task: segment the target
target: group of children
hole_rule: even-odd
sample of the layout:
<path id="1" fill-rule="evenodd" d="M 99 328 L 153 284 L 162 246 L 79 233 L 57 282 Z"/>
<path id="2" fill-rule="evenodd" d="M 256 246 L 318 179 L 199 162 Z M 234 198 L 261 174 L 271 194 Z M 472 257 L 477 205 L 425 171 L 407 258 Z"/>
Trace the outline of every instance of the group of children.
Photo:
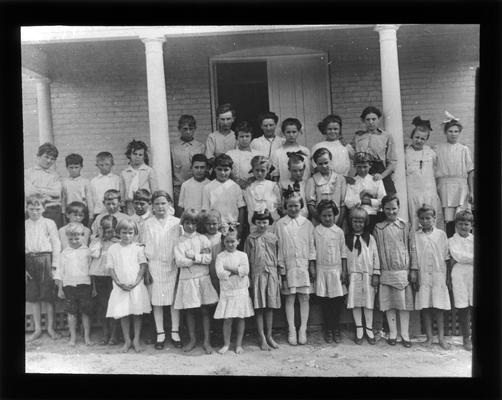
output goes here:
<path id="1" fill-rule="evenodd" d="M 288 341 L 291 345 L 306 344 L 310 294 L 318 295 L 324 319 L 324 338 L 328 343 L 341 341 L 340 318 L 344 306 L 351 310 L 355 324 L 355 343 L 376 343 L 373 327 L 373 310 L 377 307 L 387 315 L 389 345 L 397 344 L 397 316 L 403 345 L 410 348 L 409 311 L 422 310 L 428 346 L 432 344 L 432 317 L 437 318 L 439 345 L 446 350 L 449 346 L 444 339 L 444 310 L 451 309 L 449 289 L 453 291 L 454 306 L 458 308 L 465 349 L 470 349 L 470 309 L 472 305 L 473 245 L 471 205 L 473 201 L 473 165 L 468 148 L 456 142 L 463 126 L 450 114 L 443 124 L 447 143 L 438 146 L 436 153 L 425 144 L 432 130 L 429 122 L 417 117 L 413 120 L 412 144 L 405 150 L 410 224 L 397 217 L 400 205 L 391 176 L 397 161 L 392 137 L 378 128 L 381 111 L 369 106 L 360 115 L 366 130 L 358 131 L 350 145 L 343 142 L 341 117 L 329 114 L 318 126 L 326 140 L 309 149 L 296 143 L 303 127 L 297 118 L 287 118 L 281 124 L 282 137 L 275 134 L 278 117 L 269 111 L 258 118 L 264 135 L 252 140 L 251 124 L 239 122 L 234 133 L 235 110 L 228 103 L 217 108 L 218 130 L 209 135 L 205 146 L 194 139 L 196 123 L 192 115 L 182 115 L 178 124 L 181 139 L 172 146 L 174 199 L 158 185 L 155 172 L 148 164 L 148 149 L 144 142 L 133 140 L 127 147 L 128 166 L 119 176 L 112 174 L 113 156 L 107 152 L 97 154 L 96 164 L 101 174 L 89 181 L 79 175 L 84 162 L 78 153 L 65 157 L 70 177 L 61 180 L 51 167 L 59 154 L 54 145 L 46 143 L 39 148 L 37 165 L 25 172 L 25 187 L 28 218 L 26 222 L 26 298 L 33 306 L 35 329 L 30 341 L 41 335 L 41 302 L 47 303 L 47 331 L 52 338 L 59 337 L 53 328 L 55 298 L 64 299 L 72 346 L 76 343 L 77 314 L 81 313 L 85 344 L 90 344 L 90 317 L 95 311 L 103 326 L 103 344 L 117 342 L 115 320 L 119 320 L 124 338 L 123 351 L 140 350 L 142 315 L 152 312 L 156 332 L 155 349 L 165 347 L 164 308 L 168 306 L 171 318 L 171 339 L 176 347 L 182 347 L 179 331 L 181 310 L 190 336 L 183 349 L 190 352 L 196 345 L 196 316 L 201 315 L 204 351 L 213 353 L 210 339 L 211 323 L 222 318 L 223 353 L 229 350 L 233 321 L 236 329 L 236 353 L 243 352 L 244 319 L 254 315 L 261 349 L 266 350 L 279 347 L 272 337 L 273 312 L 281 307 L 282 293 L 288 327 Z M 299 299 L 300 327 L 295 326 L 295 299 Z M 448 235 L 436 227 L 445 220 Z M 351 177 L 352 163 L 357 174 Z"/>

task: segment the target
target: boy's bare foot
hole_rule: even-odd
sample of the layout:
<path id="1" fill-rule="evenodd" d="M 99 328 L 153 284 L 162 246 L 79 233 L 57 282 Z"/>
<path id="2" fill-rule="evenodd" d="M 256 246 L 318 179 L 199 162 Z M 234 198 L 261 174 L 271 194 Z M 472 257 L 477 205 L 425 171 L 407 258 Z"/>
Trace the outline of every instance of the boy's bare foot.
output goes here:
<path id="1" fill-rule="evenodd" d="M 445 340 L 439 341 L 439 346 L 444 350 L 450 350 L 451 347 L 449 343 L 448 344 Z"/>
<path id="2" fill-rule="evenodd" d="M 36 331 L 27 338 L 28 343 L 29 342 L 33 341 L 37 339 L 41 336 L 42 332 L 41 329 L 40 331 Z"/>
<path id="3" fill-rule="evenodd" d="M 121 349 L 121 352 L 126 353 L 128 352 L 131 346 L 131 341 L 126 341 Z"/>
<path id="4" fill-rule="evenodd" d="M 139 353 L 143 351 L 143 349 L 140 344 L 139 340 L 133 340 L 133 344 L 134 350 L 137 352 L 135 353 Z"/>
<path id="5" fill-rule="evenodd" d="M 110 338 L 107 343 L 109 345 L 117 345 L 119 342 L 117 338 L 115 337 L 110 337 Z"/>
<path id="6" fill-rule="evenodd" d="M 428 348 L 430 348 L 432 344 L 432 338 L 428 338 L 428 339 L 420 343 L 421 346 Z"/>
<path id="7" fill-rule="evenodd" d="M 206 354 L 210 354 L 214 353 L 214 350 L 210 344 L 210 343 L 206 342 L 208 343 L 204 342 L 206 343 L 203 343 L 203 349 L 205 350 Z"/>
<path id="8" fill-rule="evenodd" d="M 61 338 L 61 335 L 53 330 L 54 329 L 48 329 L 47 332 L 49 336 L 50 336 L 52 340 L 57 340 Z"/>
<path id="9" fill-rule="evenodd" d="M 89 338 L 85 338 L 84 336 L 84 342 L 86 346 L 93 346 L 95 343 Z"/>
<path id="10" fill-rule="evenodd" d="M 279 347 L 279 345 L 273 340 L 272 336 L 268 336 L 266 339 L 269 345 L 274 349 L 278 349 Z"/>
<path id="11" fill-rule="evenodd" d="M 263 351 L 270 351 L 271 349 L 268 344 L 266 340 L 265 339 L 261 339 L 260 342 L 260 349 Z"/>
<path id="12" fill-rule="evenodd" d="M 183 351 L 185 352 L 189 352 L 195 348 L 196 344 L 196 340 L 194 339 L 190 339 L 190 341 L 183 347 Z"/>
<path id="13" fill-rule="evenodd" d="M 70 338 L 69 342 L 68 343 L 70 346 L 75 347 L 76 345 L 76 338 Z"/>
<path id="14" fill-rule="evenodd" d="M 224 354 L 228 351 L 229 347 L 230 346 L 224 346 L 218 350 L 219 355 L 220 354 Z"/>
<path id="15" fill-rule="evenodd" d="M 236 346 L 235 352 L 236 354 L 240 354 L 244 352 L 244 350 L 242 346 Z"/>

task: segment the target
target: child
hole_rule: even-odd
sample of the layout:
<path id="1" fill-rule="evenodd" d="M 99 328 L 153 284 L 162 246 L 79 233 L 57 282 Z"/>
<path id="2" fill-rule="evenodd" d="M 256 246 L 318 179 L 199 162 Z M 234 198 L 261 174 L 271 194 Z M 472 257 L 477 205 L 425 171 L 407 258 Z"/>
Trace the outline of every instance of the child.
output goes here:
<path id="1" fill-rule="evenodd" d="M 178 121 L 178 130 L 180 134 L 179 138 L 171 147 L 171 158 L 173 170 L 173 192 L 175 205 L 178 206 L 178 203 L 182 184 L 193 176 L 193 155 L 205 153 L 205 145 L 202 143 L 194 139 L 194 136 L 196 128 L 196 119 L 191 115 L 183 114 Z"/>
<path id="2" fill-rule="evenodd" d="M 285 308 L 289 331 L 288 336 L 288 342 L 292 345 L 307 343 L 306 332 L 309 313 L 309 293 L 313 293 L 312 280 L 315 274 L 316 254 L 314 243 L 314 228 L 311 222 L 299 214 L 304 205 L 302 198 L 298 192 L 292 192 L 287 195 L 284 204 L 287 214 L 276 223 L 275 230 L 279 245 L 278 254 L 278 265 L 282 279 L 282 286 L 281 293 L 286 296 Z M 294 320 L 295 312 L 294 307 L 296 298 L 298 298 L 300 305 L 301 324 L 298 333 L 298 339 Z"/>
<path id="3" fill-rule="evenodd" d="M 450 302 L 446 279 L 447 270 L 446 263 L 449 258 L 448 249 L 448 241 L 445 232 L 434 227 L 435 213 L 435 209 L 430 205 L 425 204 L 417 210 L 417 214 L 421 228 L 414 232 L 414 239 L 416 247 L 417 264 L 420 271 L 419 276 L 419 288 L 415 298 L 415 309 L 420 310 L 423 318 L 427 337 L 427 340 L 423 343 L 425 347 L 430 347 L 432 343 L 432 321 L 433 313 L 436 320 L 438 329 L 439 344 L 445 351 L 450 348 L 444 337 L 444 310 L 451 310 Z"/>
<path id="4" fill-rule="evenodd" d="M 365 209 L 369 217 L 368 232 L 372 232 L 376 223 L 383 220 L 379 214 L 381 206 L 381 200 L 386 194 L 383 182 L 382 180 L 374 180 L 372 175 L 369 174 L 371 162 L 371 156 L 367 153 L 359 152 L 354 155 L 353 160 L 356 171 L 353 184 L 348 184 L 346 188 L 345 206 L 350 209 L 356 206 L 360 206 Z"/>
<path id="5" fill-rule="evenodd" d="M 276 129 L 279 118 L 274 112 L 267 112 L 259 115 L 258 119 L 263 135 L 251 141 L 251 149 L 270 159 L 273 152 L 277 149 L 282 146 L 285 140 L 283 137 L 276 136 Z"/>
<path id="6" fill-rule="evenodd" d="M 332 155 L 326 148 L 319 148 L 314 154 L 312 158 L 315 162 L 319 171 L 307 180 L 306 189 L 306 199 L 310 217 L 315 225 L 319 224 L 319 217 L 316 210 L 316 206 L 323 200 L 332 200 L 340 211 L 340 215 L 335 216 L 335 222 L 338 226 L 342 225 L 345 212 L 346 182 L 344 177 L 332 171 L 330 166 Z"/>
<path id="7" fill-rule="evenodd" d="M 215 266 L 218 277 L 220 281 L 220 296 L 214 316 L 215 319 L 224 319 L 223 326 L 223 331 L 224 345 L 217 353 L 224 354 L 229 350 L 233 320 L 237 318 L 237 329 L 235 353 L 239 354 L 243 352 L 242 342 L 244 334 L 245 324 L 244 318 L 246 318 L 254 315 L 252 302 L 248 292 L 249 284 L 248 273 L 249 275 L 249 264 L 247 254 L 236 249 L 239 242 L 237 231 L 230 225 L 229 230 L 223 234 L 223 239 L 225 250 L 217 255 Z"/>
<path id="8" fill-rule="evenodd" d="M 437 158 L 436 154 L 426 143 L 432 130 L 429 120 L 423 120 L 418 116 L 413 119 L 412 123 L 415 127 L 412 131 L 411 136 L 412 142 L 405 151 L 407 192 L 408 194 L 408 209 L 413 231 L 417 230 L 419 226 L 417 211 L 423 204 L 429 204 L 433 206 L 436 214 L 436 225 L 439 229 L 443 229 L 443 213 L 441 207 L 441 203 L 438 195 L 434 173 L 437 162 Z"/>
<path id="9" fill-rule="evenodd" d="M 109 299 L 106 317 L 120 319 L 121 326 L 125 342 L 121 352 L 128 352 L 131 346 L 130 329 L 130 316 L 133 316 L 134 334 L 132 345 L 137 353 L 143 350 L 140 345 L 141 321 L 142 314 L 151 312 L 151 307 L 147 289 L 144 283 L 143 276 L 147 266 L 147 262 L 142 245 L 133 242 L 133 237 L 138 234 L 136 223 L 129 218 L 117 222 L 116 231 L 121 241 L 111 245 L 108 250 L 106 266 L 110 271 L 113 281 L 113 288 Z"/>
<path id="10" fill-rule="evenodd" d="M 52 272 L 57 269 L 61 247 L 55 222 L 51 219 L 43 217 L 44 207 L 47 197 L 41 193 L 28 195 L 26 200 L 27 206 L 27 212 L 29 217 L 25 222 L 25 251 L 26 301 L 31 305 L 35 327 L 34 333 L 27 340 L 32 341 L 40 337 L 42 332 L 41 321 L 41 304 L 46 302 L 47 310 L 47 332 L 52 339 L 57 339 L 61 336 L 54 331 L 54 314 L 55 288 Z"/>
<path id="11" fill-rule="evenodd" d="M 152 200 L 153 217 L 146 220 L 140 233 L 140 243 L 145 244 L 145 253 L 149 263 L 148 267 L 153 279 L 153 283 L 149 287 L 150 296 L 156 328 L 157 336 L 154 349 L 163 350 L 165 343 L 164 320 L 164 306 L 170 306 L 171 320 L 171 338 L 176 347 L 181 348 L 181 340 L 179 336 L 179 311 L 173 307 L 178 270 L 174 262 L 174 248 L 179 240 L 180 233 L 179 219 L 172 214 L 172 200 L 167 192 L 160 190 L 153 193 Z"/>
<path id="12" fill-rule="evenodd" d="M 174 250 L 175 261 L 178 268 L 180 268 L 179 278 L 174 305 L 175 309 L 184 310 L 186 318 L 190 339 L 184 348 L 185 353 L 190 351 L 196 346 L 195 321 L 195 310 L 199 308 L 202 315 L 202 322 L 204 338 L 203 345 L 206 354 L 213 354 L 213 349 L 210 343 L 210 328 L 209 305 L 218 303 L 218 294 L 212 285 L 208 267 L 211 261 L 211 244 L 206 236 L 196 232 L 200 217 L 198 211 L 194 209 L 188 209 L 181 215 L 180 223 L 184 232 Z"/>
<path id="13" fill-rule="evenodd" d="M 131 218 L 138 226 L 138 231 L 142 232 L 141 231 L 143 225 L 146 220 L 152 216 L 150 209 L 151 205 L 151 200 L 152 196 L 150 192 L 146 189 L 139 189 L 134 193 L 133 198 L 133 205 L 135 213 Z"/>
<path id="14" fill-rule="evenodd" d="M 113 345 L 118 343 L 116 335 L 116 324 L 114 320 L 110 318 L 106 318 L 106 313 L 110 296 L 112 289 L 112 279 L 109 270 L 106 269 L 106 255 L 111 245 L 119 241 L 115 236 L 115 231 L 117 224 L 117 219 L 111 215 L 106 215 L 101 220 L 98 235 L 92 242 L 89 247 L 91 259 L 89 268 L 93 289 L 96 294 L 97 318 L 103 328 L 103 338 L 100 344 L 104 345 L 108 344 Z"/>
<path id="15" fill-rule="evenodd" d="M 342 133 L 342 120 L 338 115 L 330 114 L 317 124 L 319 130 L 326 140 L 315 144 L 312 148 L 311 153 L 315 153 L 319 148 L 325 148 L 329 150 L 332 156 L 330 163 L 331 169 L 336 173 L 343 176 L 347 176 L 350 170 L 350 157 L 347 148 L 341 143 Z M 314 158 L 312 161 L 312 167 L 317 168 Z"/>
<path id="16" fill-rule="evenodd" d="M 224 154 L 228 151 L 236 148 L 236 140 L 234 131 L 231 128 L 235 120 L 236 116 L 235 110 L 231 104 L 226 103 L 218 106 L 216 110 L 217 124 L 217 130 L 208 135 L 206 143 L 206 150 L 205 154 L 209 162 L 211 169 L 214 165 L 215 157 L 219 155 Z"/>
<path id="17" fill-rule="evenodd" d="M 287 194 L 294 191 L 298 192 L 303 200 L 304 207 L 300 211 L 300 215 L 304 217 L 308 217 L 308 210 L 306 205 L 305 192 L 305 181 L 303 178 L 306 168 L 306 162 L 303 155 L 294 153 L 289 155 L 288 156 L 288 168 L 290 176 L 288 180 L 278 182 L 281 192 L 281 205 L 278 210 L 279 214 L 282 216 L 286 215 L 286 212 L 283 208 L 284 201 Z"/>
<path id="18" fill-rule="evenodd" d="M 203 188 L 202 203 L 202 208 L 208 210 L 213 208 L 218 210 L 221 215 L 222 223 L 226 223 L 235 221 L 239 221 L 239 233 L 244 221 L 245 209 L 245 205 L 241 189 L 234 181 L 229 179 L 233 164 L 232 158 L 225 154 L 220 154 L 214 160 L 216 179 L 212 181 Z"/>
<path id="19" fill-rule="evenodd" d="M 127 144 L 126 156 L 129 160 L 129 164 L 127 168 L 120 173 L 120 192 L 122 201 L 125 203 L 125 212 L 129 215 L 133 215 L 134 211 L 132 203 L 133 199 L 133 194 L 139 189 L 147 189 L 152 193 L 159 189 L 156 173 L 149 165 L 148 148 L 146 144 L 142 141 L 134 140 Z"/>
<path id="20" fill-rule="evenodd" d="M 437 156 L 437 164 L 436 175 L 438 192 L 442 204 L 447 236 L 450 237 L 454 234 L 455 228 L 455 214 L 462 209 L 470 210 L 471 206 L 474 201 L 474 188 L 473 184 L 474 170 L 474 166 L 468 146 L 458 143 L 458 138 L 463 128 L 458 119 L 447 112 L 446 111 L 447 119 L 443 121 L 444 132 L 447 139 L 447 143 L 439 144 L 435 149 Z"/>
<path id="21" fill-rule="evenodd" d="M 249 235 L 245 243 L 244 250 L 248 255 L 250 267 L 254 309 L 256 314 L 255 318 L 258 332 L 261 350 L 266 350 L 275 349 L 279 347 L 272 337 L 273 319 L 273 313 L 274 309 L 280 309 L 281 305 L 280 296 L 280 278 L 277 268 L 277 262 L 278 240 L 276 235 L 268 230 L 269 226 L 273 224 L 274 221 L 269 210 L 265 208 L 262 212 L 254 211 L 252 218 L 252 223 L 256 226 L 256 230 Z M 266 336 L 264 333 L 264 313 L 265 315 L 265 322 Z"/>
<path id="22" fill-rule="evenodd" d="M 252 172 L 255 179 L 245 190 L 244 195 L 244 199 L 247 206 L 247 210 L 251 232 L 253 231 L 255 226 L 252 221 L 255 212 L 263 212 L 264 208 L 270 212 L 272 219 L 280 217 L 279 216 L 277 209 L 280 208 L 281 196 L 280 188 L 277 183 L 266 179 L 268 173 L 271 165 L 269 160 L 266 157 L 259 155 L 252 158 L 251 162 Z"/>
<path id="23" fill-rule="evenodd" d="M 409 314 L 413 307 L 413 293 L 409 283 L 415 286 L 417 279 L 417 268 L 414 242 L 409 237 L 409 225 L 397 216 L 399 211 L 399 198 L 394 194 L 383 196 L 382 205 L 386 220 L 376 224 L 374 231 L 381 265 L 381 272 L 379 290 L 379 302 L 381 311 L 385 312 L 389 326 L 390 333 L 387 341 L 388 345 L 395 345 L 397 341 L 396 309 L 399 314 L 402 343 L 404 347 L 411 347 L 411 343 L 408 330 L 409 326 Z"/>
<path id="24" fill-rule="evenodd" d="M 120 190 L 120 180 L 119 176 L 111 172 L 114 163 L 112 154 L 108 152 L 99 152 L 96 157 L 96 165 L 99 171 L 98 175 L 91 179 L 90 184 L 90 194 L 88 206 L 89 208 L 89 217 L 92 222 L 98 215 L 105 212 L 105 208 L 103 202 L 105 192 L 111 189 L 118 191 Z"/>
<path id="25" fill-rule="evenodd" d="M 355 344 L 361 345 L 364 335 L 360 329 L 365 329 L 367 341 L 370 345 L 374 345 L 376 341 L 373 331 L 373 313 L 375 294 L 379 286 L 380 266 L 376 242 L 374 238 L 367 229 L 369 220 L 367 211 L 362 206 L 356 206 L 349 212 L 349 227 L 350 231 L 345 235 L 345 239 L 347 260 L 347 267 L 349 276 L 347 308 L 352 310 L 354 320 L 356 328 Z M 364 309 L 364 316 L 365 324 L 363 327 L 362 318 L 362 309 Z"/>
<path id="26" fill-rule="evenodd" d="M 365 131 L 357 131 L 350 146 L 347 147 L 351 156 L 356 152 L 368 152 L 372 157 L 372 161 L 369 173 L 372 175 L 374 180 L 383 180 L 384 186 L 387 194 L 397 193 L 391 177 L 397 162 L 397 158 L 393 139 L 390 135 L 378 128 L 379 121 L 382 115 L 381 111 L 377 107 L 369 106 L 362 111 L 360 118 L 365 126 Z"/>
<path id="27" fill-rule="evenodd" d="M 58 156 L 58 150 L 52 143 L 44 143 L 38 148 L 37 157 L 37 165 L 24 171 L 24 182 L 25 196 L 28 197 L 34 194 L 40 194 L 45 197 L 44 204 L 44 217 L 51 219 L 55 222 L 58 229 L 64 225 L 61 204 L 61 196 L 62 186 L 60 177 L 56 171 L 51 168 L 54 164 Z"/>
<path id="28" fill-rule="evenodd" d="M 471 312 L 473 305 L 473 277 L 474 237 L 471 232 L 473 219 L 473 215 L 469 210 L 464 210 L 457 213 L 455 217 L 456 232 L 448 241 L 449 250 L 451 258 L 448 268 L 448 286 L 452 289 L 455 308 L 458 310 L 461 333 L 463 337 L 463 345 L 466 350 L 472 350 L 472 343 L 470 335 L 470 328 Z"/>
<path id="29" fill-rule="evenodd" d="M 219 280 L 215 268 L 215 263 L 217 255 L 222 251 L 222 244 L 220 228 L 221 224 L 221 215 L 216 209 L 210 209 L 212 210 L 202 212 L 201 221 L 202 231 L 208 239 L 211 245 L 211 262 L 209 265 L 209 272 L 212 284 L 219 294 Z"/>
<path id="30" fill-rule="evenodd" d="M 316 253 L 316 267 L 314 276 L 315 282 L 315 294 L 320 297 L 324 320 L 324 339 L 328 344 L 334 341 L 338 344 L 341 340 L 340 325 L 340 319 L 344 304 L 343 297 L 347 292 L 346 287 L 341 283 L 347 281 L 347 263 L 344 237 L 344 233 L 339 227 L 335 225 L 335 219 L 339 212 L 335 203 L 331 200 L 324 199 L 320 201 L 317 207 L 317 211 L 321 224 L 315 227 L 314 232 L 314 238 Z"/>
<path id="31" fill-rule="evenodd" d="M 202 208 L 202 198 L 203 188 L 211 181 L 207 178 L 208 166 L 208 160 L 204 154 L 195 154 L 191 160 L 191 172 L 193 176 L 184 182 L 181 186 L 178 205 L 178 215 L 181 215 L 185 209 L 195 209 L 200 211 Z"/>
<path id="32" fill-rule="evenodd" d="M 121 220 L 130 217 L 126 214 L 119 212 L 120 198 L 120 191 L 113 189 L 108 189 L 104 194 L 103 203 L 106 211 L 102 213 L 97 216 L 96 217 L 91 227 L 92 235 L 93 238 L 97 236 L 100 224 L 100 220 L 106 215 L 113 215 L 117 220 L 118 224 Z"/>
<path id="33" fill-rule="evenodd" d="M 66 229 L 70 223 L 77 223 L 82 223 L 85 215 L 85 204 L 75 201 L 66 206 L 66 218 L 68 219 L 69 223 L 61 228 L 58 231 L 62 249 L 64 249 L 69 246 L 68 237 L 66 233 Z M 84 246 L 88 246 L 91 233 L 91 230 L 85 226 L 83 226 L 83 234 L 81 237 L 81 241 Z"/>
<path id="34" fill-rule="evenodd" d="M 90 252 L 88 246 L 82 244 L 82 237 L 84 234 L 84 226 L 80 223 L 76 222 L 72 222 L 65 227 L 65 231 L 69 245 L 62 252 L 60 256 L 60 263 L 55 275 L 55 279 L 58 283 L 58 297 L 65 300 L 65 310 L 68 316 L 68 324 L 70 332 L 70 346 L 76 346 L 76 332 L 77 318 L 79 311 L 82 315 L 82 323 L 84 331 L 84 342 L 88 347 L 94 344 L 90 339 L 90 317 L 92 310 L 92 296 L 95 296 L 95 292 L 91 288 L 91 279 L 89 273 Z"/>
<path id="35" fill-rule="evenodd" d="M 69 177 L 62 180 L 62 211 L 65 216 L 66 214 L 66 207 L 73 202 L 81 202 L 87 207 L 88 207 L 90 196 L 90 181 L 80 175 L 83 164 L 83 159 L 81 155 L 72 153 L 65 158 L 66 167 L 69 173 Z M 83 222 L 85 226 L 89 226 L 89 215 L 85 215 Z M 88 209 L 86 209 L 86 214 L 88 214 Z"/>
<path id="36" fill-rule="evenodd" d="M 250 177 L 250 171 L 251 159 L 259 153 L 251 149 L 250 145 L 252 137 L 252 128 L 245 120 L 237 125 L 235 136 L 237 140 L 237 148 L 227 151 L 226 154 L 232 158 L 233 162 L 232 175 L 232 179 L 244 190 L 248 184 L 248 180 Z"/>
<path id="37" fill-rule="evenodd" d="M 288 162 L 290 153 L 296 153 L 301 155 L 308 160 L 310 157 L 310 151 L 304 146 L 302 146 L 297 143 L 297 137 L 301 134 L 302 124 L 297 118 L 287 118 L 282 122 L 281 129 L 285 137 L 285 141 L 283 145 L 272 153 L 271 160 L 274 170 L 271 174 L 272 177 L 275 181 L 279 181 L 283 188 L 286 184 L 290 177 L 289 170 L 289 166 Z M 310 176 L 310 166 L 308 162 L 305 165 L 305 173 L 302 180 L 306 181 Z"/>

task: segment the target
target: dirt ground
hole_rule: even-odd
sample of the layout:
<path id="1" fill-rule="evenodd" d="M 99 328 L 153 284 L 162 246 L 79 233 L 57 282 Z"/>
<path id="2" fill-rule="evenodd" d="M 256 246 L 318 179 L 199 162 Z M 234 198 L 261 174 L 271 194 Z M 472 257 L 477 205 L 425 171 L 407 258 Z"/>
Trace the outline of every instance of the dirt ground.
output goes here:
<path id="1" fill-rule="evenodd" d="M 418 342 L 423 341 L 424 337 L 412 338 L 412 348 L 405 348 L 399 343 L 395 346 L 389 346 L 382 337 L 373 347 L 365 341 L 362 345 L 356 345 L 353 341 L 353 332 L 342 331 L 342 344 L 325 344 L 320 330 L 309 332 L 307 345 L 289 346 L 285 332 L 274 332 L 274 337 L 280 345 L 279 349 L 268 351 L 261 351 L 253 334 L 246 334 L 243 345 L 245 352 L 239 355 L 235 354 L 233 345 L 225 355 L 216 354 L 205 355 L 200 345 L 188 354 L 179 349 L 175 349 L 169 341 L 163 351 L 155 350 L 152 345 L 143 345 L 144 351 L 137 355 L 132 349 L 126 354 L 120 353 L 120 346 L 84 346 L 81 336 L 75 348 L 71 348 L 67 343 L 68 337 L 53 341 L 45 334 L 34 342 L 26 344 L 26 373 L 130 374 L 183 375 L 244 375 L 267 376 L 379 376 L 414 377 L 471 377 L 471 353 L 463 349 L 461 337 L 447 337 L 448 341 L 452 344 L 451 351 L 442 350 L 436 342 L 431 349 L 424 349 Z M 92 335 L 92 340 L 99 341 L 100 331 Z M 215 350 L 219 344 L 217 338 L 214 342 Z"/>

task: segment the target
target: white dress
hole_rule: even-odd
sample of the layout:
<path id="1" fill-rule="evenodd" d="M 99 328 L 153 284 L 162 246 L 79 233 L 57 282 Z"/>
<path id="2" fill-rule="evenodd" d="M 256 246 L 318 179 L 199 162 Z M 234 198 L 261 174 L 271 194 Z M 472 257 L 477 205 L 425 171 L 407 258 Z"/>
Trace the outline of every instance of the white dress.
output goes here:
<path id="1" fill-rule="evenodd" d="M 176 264 L 180 271 L 178 285 L 175 298 L 174 309 L 183 309 L 198 308 L 204 305 L 215 304 L 218 300 L 218 295 L 211 282 L 209 271 L 209 265 L 211 261 L 211 244 L 208 238 L 201 234 L 195 232 L 192 234 L 183 234 L 180 239 L 174 250 Z M 191 251 L 195 255 L 195 260 L 190 259 L 185 256 L 187 251 Z M 205 249 L 209 253 L 200 253 Z"/>
<path id="2" fill-rule="evenodd" d="M 344 237 L 344 233 L 338 226 L 334 225 L 329 228 L 319 224 L 314 230 L 314 237 L 316 252 L 316 269 L 315 292 L 317 296 L 330 298 L 344 296 L 347 292 L 346 287 L 342 283 L 340 278 L 342 267 L 342 258 L 346 258 L 346 253 Z"/>
<path id="3" fill-rule="evenodd" d="M 336 173 L 347 177 L 351 166 L 349 153 L 346 146 L 343 146 L 339 139 L 333 141 L 324 141 L 317 143 L 312 147 L 311 154 L 313 155 L 317 149 L 321 148 L 325 148 L 329 150 L 332 154 L 332 158 L 330 164 L 332 170 Z M 312 159 L 312 167 L 315 168 L 316 167 L 316 163 Z"/>
<path id="4" fill-rule="evenodd" d="M 279 220 L 279 215 L 277 210 L 280 206 L 281 200 L 281 194 L 280 189 L 277 183 L 269 180 L 264 180 L 260 181 L 254 181 L 244 190 L 244 197 L 247 207 L 249 225 L 253 227 L 252 218 L 255 211 L 262 212 L 265 208 L 269 210 L 274 220 Z"/>
<path id="5" fill-rule="evenodd" d="M 244 207 L 245 203 L 241 189 L 237 183 L 230 179 L 224 182 L 221 182 L 216 179 L 205 185 L 203 189 L 202 202 L 202 208 L 208 210 L 213 209 L 213 208 L 219 211 L 221 215 L 221 223 L 235 222 L 238 221 L 239 213 L 239 208 Z"/>
<path id="6" fill-rule="evenodd" d="M 457 262 L 453 267 L 451 274 L 454 303 L 455 308 L 464 308 L 469 306 L 473 306 L 473 278 L 474 244 L 474 238 L 472 234 L 470 234 L 465 238 L 456 233 L 448 240 L 450 256 Z"/>
<path id="7" fill-rule="evenodd" d="M 434 228 L 431 232 L 425 233 L 420 229 L 414 232 L 414 237 L 416 248 L 417 262 L 419 269 L 419 279 L 420 287 L 415 297 L 415 309 L 420 310 L 426 308 L 435 308 L 445 310 L 451 310 L 449 294 L 446 282 L 446 274 L 447 270 L 445 260 L 449 259 L 447 235 L 444 231 Z"/>
<path id="8" fill-rule="evenodd" d="M 288 181 L 290 177 L 290 173 L 288 167 L 288 162 L 289 158 L 287 154 L 289 152 L 296 152 L 301 150 L 304 154 L 305 169 L 303 177 L 303 181 L 307 181 L 310 176 L 310 153 L 309 149 L 304 146 L 298 144 L 291 146 L 284 147 L 284 145 L 279 148 L 272 153 L 270 160 L 275 169 L 272 171 L 271 176 L 275 177 L 279 177 L 279 182 Z"/>
<path id="9" fill-rule="evenodd" d="M 231 252 L 225 250 L 219 254 L 216 259 L 216 270 L 220 283 L 220 298 L 214 314 L 214 319 L 241 318 L 246 318 L 254 315 L 253 305 L 248 291 L 249 285 L 249 264 L 247 254 L 238 250 Z M 238 274 L 226 270 L 224 266 L 229 266 L 238 267 Z"/>
<path id="10" fill-rule="evenodd" d="M 150 301 L 147 289 L 142 278 L 138 285 L 128 292 L 119 287 L 113 281 L 113 288 L 108 303 L 106 317 L 117 319 L 131 315 L 140 315 L 151 311 Z M 140 264 L 147 262 L 144 253 L 143 247 L 134 242 L 124 247 L 121 243 L 115 243 L 108 249 L 107 256 L 107 268 L 114 271 L 118 279 L 121 283 L 128 284 L 134 283 L 140 270 Z"/>
<path id="11" fill-rule="evenodd" d="M 179 219 L 173 216 L 169 216 L 163 220 L 153 216 L 145 221 L 140 232 L 140 242 L 145 245 L 145 253 L 148 260 L 149 270 L 153 279 L 153 283 L 148 286 L 151 298 L 152 305 L 157 306 L 168 306 L 173 304 L 175 296 L 175 292 L 178 270 L 174 262 L 174 246 L 178 243 L 181 230 L 179 223 Z"/>
<path id="12" fill-rule="evenodd" d="M 358 175 L 354 176 L 355 184 L 346 184 L 346 189 L 345 204 L 348 209 L 351 209 L 359 204 L 364 208 L 369 215 L 376 215 L 381 206 L 381 200 L 386 194 L 385 188 L 382 180 L 374 181 L 372 175 L 367 174 L 364 178 Z M 361 205 L 360 193 L 364 190 L 373 197 L 371 200 L 371 205 L 365 204 Z"/>
<path id="13" fill-rule="evenodd" d="M 408 195 L 408 202 L 409 218 L 412 225 L 412 229 L 415 230 L 420 226 L 416 212 L 424 203 L 432 206 L 436 212 L 436 226 L 440 229 L 444 229 L 444 224 L 443 213 L 436 185 L 434 174 L 435 167 L 437 163 L 437 155 L 429 146 L 424 145 L 422 151 L 416 151 L 412 146 L 408 146 L 405 151 L 406 169 L 406 176 Z"/>

